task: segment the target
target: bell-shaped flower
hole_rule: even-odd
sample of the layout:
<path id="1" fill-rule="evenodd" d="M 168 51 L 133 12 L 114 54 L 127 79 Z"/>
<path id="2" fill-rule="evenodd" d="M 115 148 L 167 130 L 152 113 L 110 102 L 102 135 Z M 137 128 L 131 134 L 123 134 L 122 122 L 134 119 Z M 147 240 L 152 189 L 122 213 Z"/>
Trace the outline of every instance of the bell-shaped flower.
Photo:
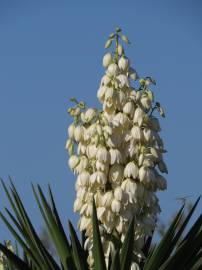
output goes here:
<path id="1" fill-rule="evenodd" d="M 129 67 L 129 59 L 127 57 L 123 57 L 123 56 L 119 59 L 118 63 L 118 67 L 119 65 L 120 70 L 126 71 Z"/>
<path id="2" fill-rule="evenodd" d="M 90 181 L 91 185 L 97 184 L 103 186 L 106 184 L 107 180 L 106 174 L 100 171 L 97 171 L 93 173 L 90 177 Z"/>
<path id="3" fill-rule="evenodd" d="M 71 170 L 74 170 L 77 165 L 78 165 L 79 161 L 79 160 L 78 156 L 74 155 L 72 155 L 69 159 L 68 163 Z"/>
<path id="4" fill-rule="evenodd" d="M 124 170 L 124 176 L 127 178 L 133 177 L 131 178 L 136 179 L 138 176 L 138 166 L 133 162 L 129 162 L 126 166 Z"/>
<path id="5" fill-rule="evenodd" d="M 110 149 L 109 152 L 110 152 L 111 162 L 112 165 L 116 163 L 120 164 L 123 163 L 123 160 L 121 152 L 117 149 Z"/>
<path id="6" fill-rule="evenodd" d="M 107 71 L 107 75 L 111 77 L 113 77 L 117 75 L 119 71 L 118 65 L 114 63 L 111 63 L 108 67 Z"/>
<path id="7" fill-rule="evenodd" d="M 77 126 L 76 128 L 75 126 L 74 133 L 74 137 L 76 142 L 78 142 L 82 141 L 83 137 L 84 130 L 83 126 Z"/>

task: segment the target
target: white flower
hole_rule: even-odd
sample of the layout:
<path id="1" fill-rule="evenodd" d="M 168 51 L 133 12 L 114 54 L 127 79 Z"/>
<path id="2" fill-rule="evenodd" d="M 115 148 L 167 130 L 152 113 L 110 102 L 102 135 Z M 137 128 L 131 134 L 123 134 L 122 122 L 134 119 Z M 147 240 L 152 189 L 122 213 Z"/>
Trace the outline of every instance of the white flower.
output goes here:
<path id="1" fill-rule="evenodd" d="M 122 181 L 123 177 L 123 166 L 119 164 L 115 164 L 111 166 L 110 169 L 109 174 L 109 178 L 111 182 L 115 182 L 120 183 Z"/>
<path id="2" fill-rule="evenodd" d="M 117 64 L 113 63 L 109 65 L 107 71 L 107 75 L 112 76 L 112 77 L 117 75 L 118 73 L 118 68 Z"/>
<path id="3" fill-rule="evenodd" d="M 121 201 L 123 197 L 123 189 L 122 191 L 121 186 L 120 188 L 119 186 L 115 188 L 114 193 L 114 198 L 119 201 Z"/>
<path id="4" fill-rule="evenodd" d="M 102 86 L 98 89 L 97 94 L 97 96 L 99 100 L 103 103 L 105 98 L 105 95 L 107 88 L 106 86 Z"/>
<path id="5" fill-rule="evenodd" d="M 76 212 L 80 211 L 81 208 L 83 204 L 81 199 L 79 198 L 77 198 L 74 202 L 74 206 L 73 209 L 74 207 L 74 212 Z"/>
<path id="6" fill-rule="evenodd" d="M 66 142 L 65 149 L 69 151 L 70 149 L 73 145 L 72 139 L 68 139 Z"/>
<path id="7" fill-rule="evenodd" d="M 91 108 L 89 108 L 85 113 L 85 121 L 88 122 L 92 120 L 96 115 L 96 110 Z"/>
<path id="8" fill-rule="evenodd" d="M 77 179 L 78 183 L 79 186 L 84 187 L 89 185 L 90 176 L 89 172 L 85 171 L 84 171 L 79 174 Z"/>
<path id="9" fill-rule="evenodd" d="M 136 179 L 138 176 L 138 166 L 133 162 L 129 162 L 126 166 L 124 170 L 124 176 L 127 178 L 133 177 L 131 178 Z"/>
<path id="10" fill-rule="evenodd" d="M 131 134 L 134 139 L 138 141 L 142 140 L 143 136 L 143 133 L 141 128 L 137 126 L 133 126 L 133 128 L 131 130 Z"/>
<path id="11" fill-rule="evenodd" d="M 120 201 L 119 201 L 115 199 L 112 200 L 111 208 L 114 213 L 119 213 L 121 208 L 121 205 Z"/>
<path id="12" fill-rule="evenodd" d="M 100 162 L 98 159 L 96 162 L 96 168 L 98 171 L 102 171 L 106 173 L 108 172 L 109 166 L 108 164 Z"/>
<path id="13" fill-rule="evenodd" d="M 94 173 L 90 176 L 90 181 L 92 185 L 96 183 L 97 184 L 103 185 L 102 186 L 106 184 L 107 180 L 106 174 L 100 171 L 98 171 Z"/>
<path id="14" fill-rule="evenodd" d="M 107 100 L 111 100 L 113 97 L 114 93 L 114 89 L 110 87 L 107 87 L 105 94 L 105 99 Z"/>
<path id="15" fill-rule="evenodd" d="M 72 155 L 69 159 L 68 163 L 71 170 L 75 170 L 73 169 L 78 165 L 79 161 L 79 160 L 78 156 L 74 155 Z"/>
<path id="16" fill-rule="evenodd" d="M 77 197 L 78 199 L 79 197 L 82 201 L 86 199 L 87 194 L 86 189 L 82 187 L 81 189 L 78 185 L 78 182 L 76 182 Z"/>
<path id="17" fill-rule="evenodd" d="M 150 109 L 152 104 L 151 99 L 150 100 L 148 96 L 143 96 L 140 101 L 144 109 L 145 108 L 147 110 L 149 110 Z"/>
<path id="18" fill-rule="evenodd" d="M 130 101 L 131 102 L 128 102 L 124 105 L 123 110 L 124 113 L 130 115 L 132 115 L 134 112 L 134 103 Z"/>
<path id="19" fill-rule="evenodd" d="M 118 79 L 119 87 L 122 88 L 126 86 L 127 87 L 131 86 L 129 85 L 129 81 L 126 75 L 122 74 L 121 74 L 116 77 L 117 81 Z"/>
<path id="20" fill-rule="evenodd" d="M 103 60 L 103 65 L 106 69 L 112 61 L 112 57 L 111 53 L 108 53 L 104 55 Z"/>
<path id="21" fill-rule="evenodd" d="M 96 157 L 100 162 L 108 163 L 110 159 L 110 155 L 106 148 L 102 146 L 100 148 L 99 146 Z"/>
<path id="22" fill-rule="evenodd" d="M 72 124 L 68 127 L 68 134 L 70 139 L 74 139 L 74 134 L 75 126 L 76 125 Z"/>
<path id="23" fill-rule="evenodd" d="M 111 83 L 111 78 L 109 77 L 110 76 L 104 75 L 101 80 L 101 85 L 105 85 L 105 86 L 109 85 L 110 81 Z"/>
<path id="24" fill-rule="evenodd" d="M 138 123 L 139 126 L 141 126 L 143 122 L 145 116 L 145 112 L 139 107 L 135 110 L 133 121 L 134 123 Z"/>
<path id="25" fill-rule="evenodd" d="M 77 151 L 79 155 L 81 154 L 85 154 L 86 150 L 86 144 L 82 142 L 81 141 L 78 145 Z"/>
<path id="26" fill-rule="evenodd" d="M 97 148 L 94 144 L 92 145 L 88 145 L 86 151 L 88 158 L 90 158 L 91 159 L 96 157 L 97 152 Z"/>
<path id="27" fill-rule="evenodd" d="M 123 108 L 124 103 L 125 104 L 126 95 L 125 94 L 121 89 L 120 91 L 116 92 L 116 107 L 120 110 L 124 109 Z"/>
<path id="28" fill-rule="evenodd" d="M 82 171 L 86 169 L 89 163 L 89 162 L 86 156 L 80 156 L 80 160 L 78 161 L 78 165 L 74 168 L 76 169 L 74 169 L 77 174 L 81 173 Z"/>
<path id="29" fill-rule="evenodd" d="M 145 139 L 147 142 L 151 141 L 152 137 L 152 131 L 150 129 L 146 128 L 143 129 L 143 134 Z"/>
<path id="30" fill-rule="evenodd" d="M 129 67 L 129 59 L 126 57 L 121 57 L 118 62 L 118 65 L 120 69 L 124 71 L 128 69 Z"/>
<path id="31" fill-rule="evenodd" d="M 84 131 L 83 126 L 77 126 L 74 130 L 74 137 L 77 142 L 81 141 L 83 139 L 83 135 Z"/>
<path id="32" fill-rule="evenodd" d="M 153 170 L 145 166 L 142 166 L 139 171 L 139 174 L 140 182 L 143 182 L 145 184 L 149 184 L 156 181 L 156 178 L 154 173 Z"/>
<path id="33" fill-rule="evenodd" d="M 111 191 L 107 191 L 109 192 L 106 192 L 102 198 L 102 206 L 109 207 L 110 207 L 113 199 L 113 192 Z"/>
<path id="34" fill-rule="evenodd" d="M 137 263 L 133 262 L 131 265 L 131 266 L 130 270 L 140 270 L 140 269 Z"/>
<path id="35" fill-rule="evenodd" d="M 124 191 L 129 195 L 129 200 L 132 204 L 132 202 L 137 200 L 137 184 L 129 178 L 128 178 L 122 182 L 121 187 L 123 190 Z"/>
<path id="36" fill-rule="evenodd" d="M 109 152 L 110 152 L 111 160 L 111 164 L 117 163 L 120 164 L 123 162 L 122 156 L 119 150 L 117 149 L 110 149 Z"/>
<path id="37" fill-rule="evenodd" d="M 87 228 L 91 223 L 91 218 L 88 218 L 84 216 L 82 216 L 79 221 L 78 224 L 79 230 L 82 231 L 87 229 Z"/>
<path id="38" fill-rule="evenodd" d="M 120 112 L 116 114 L 113 119 L 112 122 L 114 126 L 118 126 L 120 125 L 127 126 L 129 122 L 129 120 L 127 116 L 123 113 Z"/>

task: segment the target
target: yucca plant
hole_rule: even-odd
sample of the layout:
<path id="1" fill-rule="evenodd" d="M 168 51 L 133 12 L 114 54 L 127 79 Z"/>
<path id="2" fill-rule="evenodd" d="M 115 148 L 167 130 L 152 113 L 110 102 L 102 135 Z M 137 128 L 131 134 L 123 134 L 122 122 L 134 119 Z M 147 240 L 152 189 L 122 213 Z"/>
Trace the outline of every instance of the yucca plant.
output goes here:
<path id="1" fill-rule="evenodd" d="M 165 114 L 159 102 L 155 102 L 151 86 L 156 84 L 154 79 L 150 77 L 140 78 L 130 64 L 120 41 L 129 45 L 129 41 L 120 28 L 116 28 L 115 32 L 110 35 L 105 45 L 108 50 L 114 44 L 115 51 L 106 53 L 103 59 L 103 65 L 106 70 L 97 93 L 98 98 L 102 105 L 102 109 L 92 108 L 87 108 L 85 102 L 79 102 L 74 98 L 70 100 L 76 105 L 68 110 L 73 119 L 73 123 L 69 126 L 66 147 L 70 155 L 69 166 L 77 176 L 76 185 L 77 196 L 74 205 L 74 211 L 80 214 L 78 226 L 82 236 L 78 237 L 73 226 L 69 220 L 69 237 L 66 233 L 59 216 L 50 186 L 48 187 L 49 199 L 47 199 L 39 185 L 32 185 L 32 190 L 49 235 L 49 240 L 53 245 L 57 255 L 53 256 L 44 243 L 35 229 L 19 195 L 11 179 L 9 188 L 2 180 L 2 185 L 10 203 L 12 210 L 5 208 L 7 214 L 0 212 L 0 217 L 15 238 L 20 249 L 14 248 L 7 242 L 0 244 L 0 269 L 13 270 L 19 269 L 24 270 L 131 270 L 194 270 L 202 268 L 201 258 L 202 252 L 202 216 L 200 215 L 189 231 L 185 234 L 186 227 L 200 199 L 199 197 L 184 220 L 184 204 L 180 209 L 167 231 L 158 244 L 152 242 L 160 207 L 156 192 L 167 188 L 167 183 L 162 173 L 167 173 L 167 168 L 163 158 L 165 151 L 163 141 L 158 134 L 161 130 L 156 111 L 164 118 Z"/>
<path id="2" fill-rule="evenodd" d="M 9 189 L 2 180 L 3 187 L 6 193 L 13 212 L 5 208 L 8 218 L 1 211 L 0 216 L 3 221 L 21 247 L 21 252 L 17 250 L 15 253 L 8 243 L 0 244 L 0 249 L 3 255 L 1 258 L 1 269 L 14 270 L 85 270 L 89 269 L 87 259 L 88 254 L 83 245 L 83 237 L 78 237 L 70 221 L 69 222 L 69 239 L 65 232 L 58 213 L 50 186 L 48 189 L 49 193 L 49 202 L 38 184 L 38 187 L 32 186 L 35 198 L 49 233 L 50 240 L 53 244 L 58 255 L 54 258 L 45 247 L 38 234 L 34 228 L 21 199 L 12 181 Z M 131 269 L 131 263 L 135 260 L 137 264 L 133 265 L 133 269 L 151 270 L 172 270 L 176 269 L 181 270 L 192 270 L 201 269 L 202 265 L 201 257 L 202 255 L 202 214 L 198 218 L 180 242 L 179 242 L 196 207 L 200 198 L 198 198 L 183 223 L 179 226 L 183 214 L 184 204 L 180 209 L 164 236 L 157 245 L 151 245 L 152 237 L 146 237 L 142 251 L 145 257 L 144 259 L 136 257 L 132 259 L 132 250 L 134 238 L 134 217 L 130 224 L 123 243 L 118 239 L 116 239 L 117 244 L 117 248 L 114 254 L 110 256 L 109 264 L 106 266 L 100 234 L 99 227 L 99 222 L 97 218 L 96 209 L 94 201 L 92 202 L 93 212 L 92 220 L 93 226 L 93 248 L 94 270 L 127 270 Z"/>

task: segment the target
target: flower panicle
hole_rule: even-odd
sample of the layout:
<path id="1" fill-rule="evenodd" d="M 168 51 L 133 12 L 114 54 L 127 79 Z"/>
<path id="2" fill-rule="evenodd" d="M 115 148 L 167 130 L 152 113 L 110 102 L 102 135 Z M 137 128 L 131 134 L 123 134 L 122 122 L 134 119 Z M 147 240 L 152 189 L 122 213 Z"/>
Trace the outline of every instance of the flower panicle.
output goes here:
<path id="1" fill-rule="evenodd" d="M 87 108 L 86 103 L 71 99 L 76 105 L 68 110 L 74 121 L 68 128 L 68 138 L 66 146 L 70 156 L 69 161 L 69 167 L 77 176 L 75 188 L 77 192 L 73 210 L 80 214 L 78 226 L 81 231 L 85 230 L 87 239 L 85 245 L 89 252 L 89 265 L 93 266 L 92 251 L 92 200 L 94 196 L 100 226 L 106 262 L 115 243 L 104 235 L 116 233 L 123 242 L 129 224 L 133 216 L 135 216 L 135 229 L 134 253 L 139 256 L 143 256 L 141 250 L 146 235 L 151 235 L 156 223 L 156 218 L 160 210 L 156 191 L 166 189 L 167 185 L 166 180 L 162 174 L 167 172 L 167 168 L 163 158 L 165 151 L 163 141 L 159 134 L 161 129 L 158 117 L 153 114 L 157 111 L 162 117 L 166 116 L 159 102 L 155 102 L 154 95 L 151 86 L 157 84 L 152 77 L 140 78 L 135 69 L 131 66 L 130 61 L 126 56 L 123 47 L 118 41 L 129 43 L 128 38 L 122 34 L 121 28 L 117 28 L 115 33 L 111 34 L 105 46 L 107 48 L 111 47 L 112 42 L 115 42 L 115 51 L 104 55 L 102 63 L 106 73 L 102 77 L 97 93 L 97 97 L 101 104 L 102 108 Z"/>

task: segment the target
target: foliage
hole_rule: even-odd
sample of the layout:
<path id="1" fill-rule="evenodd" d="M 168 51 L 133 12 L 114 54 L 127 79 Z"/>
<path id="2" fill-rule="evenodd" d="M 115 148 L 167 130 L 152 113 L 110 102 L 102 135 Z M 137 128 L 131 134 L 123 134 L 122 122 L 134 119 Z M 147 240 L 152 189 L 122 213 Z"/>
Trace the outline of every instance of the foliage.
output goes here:
<path id="1" fill-rule="evenodd" d="M 1 269 L 12 270 L 88 270 L 87 258 L 87 254 L 70 221 L 69 226 L 70 240 L 68 239 L 61 222 L 50 187 L 48 189 L 50 199 L 48 201 L 39 185 L 37 187 L 32 186 L 35 198 L 49 233 L 50 240 L 54 245 L 58 258 L 54 258 L 42 242 L 33 225 L 26 211 L 22 201 L 12 181 L 9 189 L 2 180 L 3 186 L 11 206 L 13 212 L 5 208 L 8 217 L 1 212 L 0 216 L 22 249 L 23 255 L 21 256 L 16 248 L 15 252 L 5 243 L 0 245 L 0 249 L 3 255 L 1 258 Z M 202 244 L 202 215 L 200 215 L 186 235 L 179 241 L 200 199 L 199 197 L 181 224 L 184 211 L 184 205 L 181 207 L 169 228 L 156 247 L 151 247 L 152 237 L 145 238 L 145 244 L 142 250 L 146 259 L 135 258 L 136 263 L 130 269 L 132 260 L 131 252 L 134 239 L 134 218 L 132 219 L 123 244 L 117 238 L 117 249 L 114 256 L 110 256 L 110 262 L 107 269 L 105 263 L 103 249 L 99 228 L 99 223 L 96 212 L 95 204 L 93 201 L 93 242 L 94 270 L 126 270 L 131 269 L 154 270 L 171 270 L 175 269 L 182 270 L 192 270 L 201 269 L 202 265 L 200 261 L 202 254 L 201 246 Z"/>

